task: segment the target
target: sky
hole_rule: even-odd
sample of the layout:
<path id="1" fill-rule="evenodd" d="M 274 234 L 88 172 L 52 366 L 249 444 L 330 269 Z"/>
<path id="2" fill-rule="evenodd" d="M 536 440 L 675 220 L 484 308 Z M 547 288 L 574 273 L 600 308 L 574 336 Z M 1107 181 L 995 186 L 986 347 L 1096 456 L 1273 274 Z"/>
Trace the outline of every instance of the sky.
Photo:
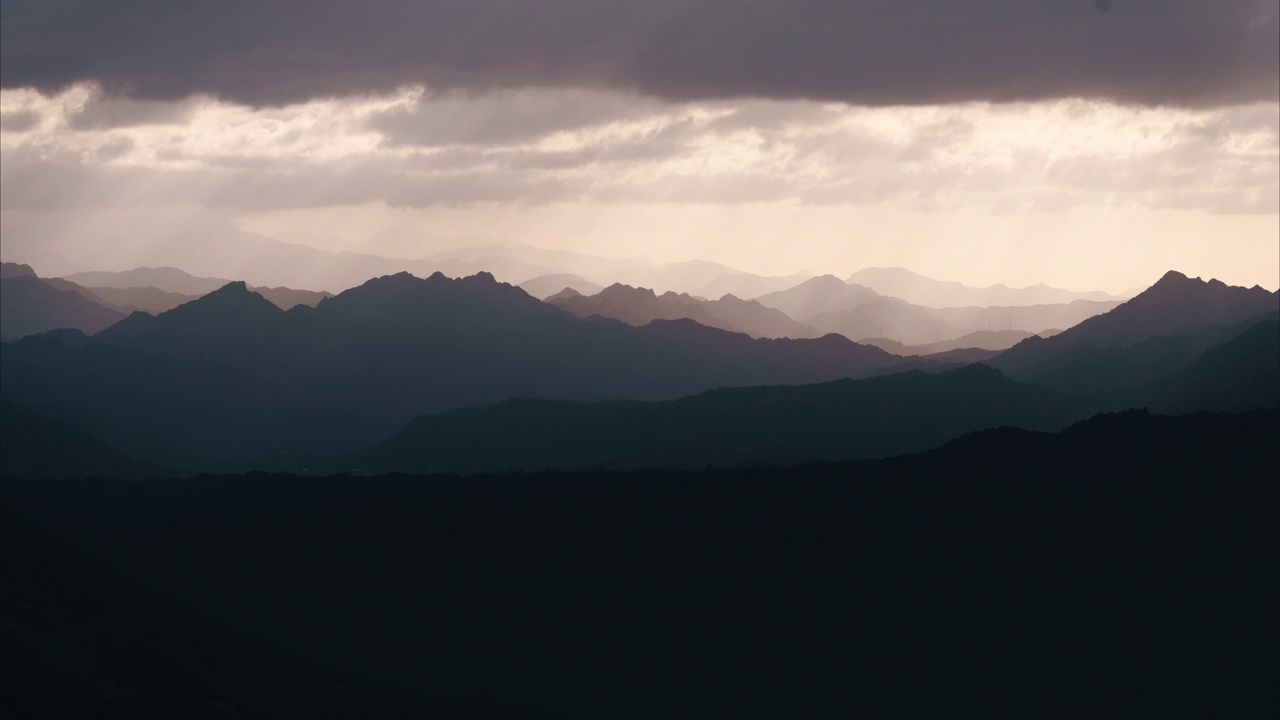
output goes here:
<path id="1" fill-rule="evenodd" d="M 1280 4 L 1278 0 L 882 0 L 483 0 L 348 2 L 3 1 L 0 11 L 0 253 L 77 267 L 91 244 L 131 264 L 126 237 L 147 236 L 180 248 L 189 237 L 241 230 L 315 247 L 413 258 L 468 245 L 524 245 L 662 262 L 706 259 L 767 276 L 809 271 L 843 276 L 867 266 L 904 266 L 930 276 L 973 284 L 1048 285 L 1115 292 L 1148 285 L 1169 269 L 1275 290 L 1280 284 Z"/>

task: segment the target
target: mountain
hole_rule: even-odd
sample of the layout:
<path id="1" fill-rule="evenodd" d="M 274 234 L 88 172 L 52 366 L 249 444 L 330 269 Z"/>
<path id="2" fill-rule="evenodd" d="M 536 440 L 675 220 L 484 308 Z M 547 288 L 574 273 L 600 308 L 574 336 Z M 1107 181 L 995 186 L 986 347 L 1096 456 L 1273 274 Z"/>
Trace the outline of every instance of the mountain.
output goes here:
<path id="1" fill-rule="evenodd" d="M 973 430 L 1006 425 L 1054 431 L 1079 417 L 1080 405 L 1052 391 L 1011 381 L 989 367 L 975 365 L 937 374 L 914 371 L 862 380 L 842 380 L 815 385 L 722 389 L 663 403 L 623 402 L 580 403 L 542 400 L 518 400 L 417 418 L 393 438 L 357 459 L 358 466 L 368 471 L 439 472 L 488 472 L 517 470 L 662 467 L 689 468 L 775 465 L 878 457 L 926 449 Z"/>
<path id="2" fill-rule="evenodd" d="M 974 332 L 954 339 L 925 345 L 916 345 L 912 346 L 884 338 L 873 338 L 861 340 L 865 344 L 874 345 L 894 354 L 906 356 L 928 355 L 972 348 L 984 350 L 1005 350 L 1024 339 L 1033 335 L 1033 333 L 1019 330 L 986 330 Z"/>
<path id="3" fill-rule="evenodd" d="M 93 334 L 113 324 L 124 316 L 119 311 L 92 300 L 84 294 L 74 290 L 60 289 L 32 274 L 11 276 L 0 281 L 0 335 L 12 339 L 60 328 L 70 328 Z"/>
<path id="4" fill-rule="evenodd" d="M 823 332 L 836 332 L 856 341 L 872 338 L 888 339 L 903 345 L 927 345 L 955 339 L 979 331 L 1016 330 L 1034 333 L 1050 328 L 1070 327 L 1088 318 L 1114 308 L 1120 303 L 1082 300 L 1059 304 L 1018 307 L 955 307 L 938 309 L 916 305 L 895 297 L 885 297 L 865 286 L 846 283 L 830 274 L 813 279 L 782 292 L 774 293 L 757 298 L 761 304 L 779 309 L 795 319 Z"/>
<path id="5" fill-rule="evenodd" d="M 789 289 L 814 277 L 812 273 L 805 272 L 784 276 L 762 276 L 749 273 L 735 271 L 718 277 L 705 285 L 689 292 L 695 295 L 708 298 L 720 298 L 726 295 L 747 299 L 756 298 L 762 295 Z"/>
<path id="6" fill-rule="evenodd" d="M 146 311 L 154 314 L 168 310 L 223 287 L 232 281 L 223 278 L 197 277 L 173 267 L 151 268 L 144 267 L 122 272 L 84 272 L 69 276 L 67 280 L 92 289 L 94 293 L 121 309 Z M 286 287 L 255 287 L 249 287 L 283 309 L 287 309 L 299 304 L 314 306 L 331 294 L 327 292 L 294 289 Z"/>
<path id="7" fill-rule="evenodd" d="M 858 285 L 850 285 L 831 275 L 823 275 L 803 282 L 788 289 L 759 296 L 755 300 L 764 306 L 775 308 L 801 322 L 806 322 L 821 313 L 854 308 L 864 303 L 880 299 L 879 295 L 868 288 Z"/>
<path id="8" fill-rule="evenodd" d="M 315 459 L 374 445 L 417 415 L 521 397 L 573 400 L 625 399 L 668 400 L 718 387 L 811 383 L 883 373 L 904 359 L 833 335 L 817 339 L 756 339 L 684 320 L 655 321 L 639 328 L 601 317 L 580 319 L 486 274 L 453 280 L 438 274 L 425 279 L 402 274 L 372 280 L 311 307 L 281 310 L 239 282 L 155 317 L 138 312 L 100 333 L 80 351 L 52 341 L 8 343 L 3 348 L 2 390 L 7 398 L 48 416 L 74 423 L 128 453 L 176 468 L 309 467 Z"/>
<path id="9" fill-rule="evenodd" d="M 4 262 L 0 264 L 0 279 L 7 279 L 19 277 L 36 277 L 37 275 L 33 269 L 28 265 L 8 262 Z"/>
<path id="10" fill-rule="evenodd" d="M 866 268 L 849 277 L 847 282 L 868 287 L 880 294 L 898 298 L 917 305 L 936 308 L 972 306 L 1024 306 L 1068 303 L 1076 300 L 1117 301 L 1124 299 L 1101 292 L 1079 292 L 1050 287 L 1042 284 L 1023 288 L 1011 288 L 1002 284 L 982 288 L 967 286 L 957 282 L 935 280 L 902 268 Z"/>
<path id="11" fill-rule="evenodd" d="M 86 289 L 112 307 L 127 313 L 139 311 L 156 314 L 167 311 L 199 297 L 198 295 L 190 295 L 160 290 L 154 287 L 131 287 L 127 288 L 105 287 L 92 287 Z"/>
<path id="12" fill-rule="evenodd" d="M 214 291 L 232 281 L 223 278 L 201 277 L 194 276 L 174 267 L 140 267 L 132 270 L 112 272 L 102 271 L 94 271 L 78 273 L 68 276 L 64 279 L 86 287 L 98 287 L 124 289 L 139 288 L 152 288 L 167 293 L 173 293 L 191 297 L 198 297 Z"/>
<path id="13" fill-rule="evenodd" d="M 605 288 L 600 285 L 573 274 L 554 274 L 541 276 L 523 282 L 518 285 L 533 297 L 546 300 L 551 296 L 567 288 L 573 289 L 576 293 L 589 295 L 598 293 Z"/>
<path id="14" fill-rule="evenodd" d="M 830 310 L 813 315 L 806 322 L 821 332 L 836 333 L 858 341 L 868 338 L 888 336 L 906 345 L 913 345 L 939 342 L 960 334 L 962 330 L 932 315 L 927 309 L 912 305 L 896 298 L 879 297 L 860 302 L 850 309 Z"/>
<path id="15" fill-rule="evenodd" d="M 1104 372 L 1117 363 L 1098 359 L 1101 352 L 1115 354 L 1153 338 L 1183 338 L 1160 342 L 1182 344 L 1192 355 L 1226 338 L 1209 331 L 1213 328 L 1230 328 L 1280 310 L 1280 294 L 1269 292 L 1260 287 L 1247 288 L 1228 286 L 1217 280 L 1206 281 L 1170 271 L 1152 286 L 1135 297 L 1108 312 L 1089 319 L 1050 338 L 1028 338 L 993 360 L 994 365 L 1014 377 L 1032 380 L 1062 373 L 1065 366 L 1074 362 L 1080 368 L 1094 362 Z M 1207 333 L 1198 341 L 1191 336 Z"/>
<path id="16" fill-rule="evenodd" d="M 623 321 L 632 325 L 644 325 L 655 320 L 689 319 L 706 326 L 736 332 L 742 332 L 755 337 L 771 337 L 812 338 L 820 334 L 775 309 L 765 307 L 754 301 L 745 301 L 731 295 L 712 301 L 695 298 L 687 294 L 668 292 L 658 295 L 652 290 L 615 284 L 592 296 L 558 294 L 545 300 L 579 317 L 599 316 Z"/>

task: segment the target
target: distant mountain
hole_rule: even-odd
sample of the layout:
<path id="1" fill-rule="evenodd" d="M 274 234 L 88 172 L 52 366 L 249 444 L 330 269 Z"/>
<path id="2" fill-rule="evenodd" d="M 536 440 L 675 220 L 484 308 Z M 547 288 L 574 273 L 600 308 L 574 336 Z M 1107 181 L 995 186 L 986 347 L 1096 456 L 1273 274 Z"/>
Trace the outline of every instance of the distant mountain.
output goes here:
<path id="1" fill-rule="evenodd" d="M 732 295 L 738 298 L 749 299 L 756 298 L 762 295 L 789 289 L 814 277 L 812 273 L 804 272 L 786 276 L 763 276 L 741 272 L 734 272 L 720 276 L 703 286 L 690 291 L 694 295 L 712 299 L 721 298 L 726 295 Z"/>
<path id="2" fill-rule="evenodd" d="M 884 338 L 873 338 L 861 340 L 865 344 L 873 345 L 892 353 L 905 356 L 928 355 L 972 348 L 987 350 L 1005 350 L 1024 339 L 1033 335 L 1033 333 L 1017 330 L 984 330 L 967 334 L 955 339 L 924 345 L 908 345 Z"/>
<path id="3" fill-rule="evenodd" d="M 282 311 L 239 282 L 155 317 L 137 312 L 101 333 L 82 351 L 51 342 L 18 342 L 4 345 L 3 392 L 16 402 L 57 419 L 71 421 L 129 453 L 177 468 L 300 467 L 311 456 L 348 452 L 383 439 L 416 415 L 523 397 L 576 400 L 616 399 L 667 400 L 718 387 L 819 382 L 881 373 L 905 360 L 834 335 L 818 339 L 756 339 L 683 320 L 655 321 L 640 328 L 601 318 L 580 319 L 485 274 L 454 280 L 438 274 L 424 280 L 403 274 L 379 278 L 310 307 Z"/>
<path id="4" fill-rule="evenodd" d="M 85 287 L 99 287 L 123 289 L 138 288 L 152 288 L 168 293 L 173 293 L 193 297 L 198 297 L 214 291 L 232 281 L 223 278 L 203 277 L 194 276 L 175 267 L 140 267 L 132 270 L 111 272 L 105 271 L 94 271 L 77 273 L 64 278 Z"/>
<path id="5" fill-rule="evenodd" d="M 1025 379 L 1042 378 L 1061 373 L 1065 363 L 1072 357 L 1092 356 L 1109 348 L 1121 349 L 1133 347 L 1150 338 L 1184 336 L 1182 343 L 1192 353 L 1225 339 L 1211 333 L 1198 342 L 1189 337 L 1214 328 L 1228 328 L 1280 310 L 1280 295 L 1256 286 L 1252 288 L 1233 287 L 1216 280 L 1206 281 L 1171 271 L 1144 292 L 1106 313 L 1089 319 L 1050 338 L 1028 338 L 994 360 L 993 364 L 1012 376 Z M 1097 359 L 1104 371 L 1115 364 Z"/>
<path id="6" fill-rule="evenodd" d="M 70 328 L 93 334 L 113 324 L 123 317 L 123 313 L 92 300 L 76 290 L 61 290 L 33 274 L 13 276 L 0 280 L 0 335 L 12 339 L 60 328 Z"/>
<path id="7" fill-rule="evenodd" d="M 195 299 L 200 296 L 163 291 L 153 287 L 133 287 L 127 288 L 105 287 L 92 287 L 87 289 L 103 301 L 124 312 L 129 313 L 140 311 L 155 314 L 168 311 L 180 305 Z"/>
<path id="8" fill-rule="evenodd" d="M 112 272 L 99 271 L 79 273 L 65 279 L 91 289 L 102 288 L 101 292 L 93 290 L 101 297 L 122 309 L 147 311 L 153 314 L 166 311 L 190 300 L 208 294 L 232 282 L 224 278 L 196 277 L 174 267 L 150 268 L 143 267 L 128 271 Z M 287 309 L 299 304 L 314 306 L 331 294 L 327 292 L 294 289 L 286 287 L 249 287 L 283 309 Z"/>
<path id="9" fill-rule="evenodd" d="M 888 336 L 907 345 L 913 345 L 939 342 L 962 334 L 963 330 L 932 315 L 928 309 L 913 305 L 896 298 L 878 297 L 857 304 L 853 308 L 825 311 L 811 317 L 806 321 L 820 332 L 833 332 L 858 341 L 868 338 Z"/>
<path id="10" fill-rule="evenodd" d="M 359 466 L 369 471 L 446 472 L 482 472 L 543 469 L 736 466 L 758 466 L 877 457 L 931 448 L 968 431 L 1010 424 L 1031 429 L 1057 430 L 1079 416 L 1081 406 L 1052 391 L 1011 381 L 988 367 L 976 365 L 938 374 L 915 371 L 864 380 L 842 380 L 818 385 L 725 389 L 660 403 L 623 402 L 581 403 L 539 400 L 518 400 L 417 418 L 391 440 L 357 459 Z"/>
<path id="11" fill-rule="evenodd" d="M 1050 287 L 1042 284 L 1023 288 L 1011 288 L 1002 284 L 982 288 L 967 286 L 957 282 L 935 280 L 903 268 L 866 268 L 850 276 L 847 282 L 868 287 L 880 294 L 898 298 L 917 305 L 936 308 L 974 306 L 1024 306 L 1069 303 L 1076 300 L 1119 301 L 1125 299 L 1097 291 L 1079 292 Z"/>
<path id="12" fill-rule="evenodd" d="M 812 338 L 820 334 L 775 309 L 765 307 L 754 301 L 744 301 L 730 295 L 714 301 L 695 298 L 687 294 L 668 292 L 658 295 L 652 290 L 615 284 L 594 295 L 588 296 L 576 294 L 550 297 L 546 301 L 580 317 L 599 316 L 623 321 L 632 325 L 643 325 L 656 320 L 688 319 L 703 325 L 733 332 L 742 332 L 755 337 L 771 337 Z"/>
<path id="13" fill-rule="evenodd" d="M 858 285 L 850 285 L 831 275 L 821 275 L 787 289 L 757 297 L 756 301 L 765 306 L 775 308 L 801 322 L 807 322 L 822 313 L 852 309 L 868 302 L 881 299 L 879 295 L 868 288 Z"/>
<path id="14" fill-rule="evenodd" d="M 826 274 L 785 291 L 756 298 L 761 304 L 779 309 L 797 320 L 823 332 L 836 332 L 857 341 L 878 337 L 905 345 L 927 345 L 955 339 L 979 331 L 1015 330 L 1036 333 L 1047 328 L 1069 327 L 1114 307 L 1120 303 L 1077 300 L 1072 303 L 1018 307 L 959 307 L 939 309 L 912 304 L 898 298 L 883 296 L 865 286 L 848 283 Z"/>
<path id="15" fill-rule="evenodd" d="M 535 298 L 545 299 L 567 288 L 574 290 L 577 294 L 590 295 L 598 293 L 605 288 L 601 285 L 572 274 L 553 274 L 541 276 L 523 282 L 518 285 Z"/>

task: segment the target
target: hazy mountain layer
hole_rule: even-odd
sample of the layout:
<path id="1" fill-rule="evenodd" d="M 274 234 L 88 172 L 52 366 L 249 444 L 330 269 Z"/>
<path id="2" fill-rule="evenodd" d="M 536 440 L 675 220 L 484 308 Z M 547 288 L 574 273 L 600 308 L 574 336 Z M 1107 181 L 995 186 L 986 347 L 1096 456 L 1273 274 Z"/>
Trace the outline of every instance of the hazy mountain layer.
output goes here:
<path id="1" fill-rule="evenodd" d="M 718 300 L 704 300 L 687 295 L 668 292 L 658 295 L 652 290 L 615 284 L 594 295 L 553 295 L 547 301 L 579 317 L 598 316 L 620 320 L 632 325 L 643 325 L 658 319 L 670 320 L 689 319 L 704 325 L 758 337 L 812 338 L 821 335 L 815 330 L 795 321 L 779 310 L 766 307 L 754 301 L 745 301 L 728 294 Z"/>
<path id="2" fill-rule="evenodd" d="M 1036 333 L 1043 330 L 1069 327 L 1118 306 L 1118 301 L 1077 300 L 1069 303 L 1020 307 L 956 307 L 937 309 L 913 304 L 897 298 L 883 296 L 864 286 L 848 284 L 832 275 L 815 278 L 785 291 L 769 294 L 756 299 L 763 305 L 781 310 L 793 318 L 823 332 L 836 332 L 856 341 L 872 338 L 881 338 L 905 345 L 930 345 L 955 339 L 974 332 L 1008 330 Z"/>
<path id="3" fill-rule="evenodd" d="M 867 287 L 880 294 L 898 298 L 914 304 L 937 308 L 973 306 L 1026 306 L 1070 303 L 1077 300 L 1108 301 L 1121 301 L 1125 299 L 1097 291 L 1085 292 L 1070 291 L 1041 284 L 1023 288 L 1011 288 L 1002 284 L 981 288 L 969 286 L 954 282 L 937 280 L 920 275 L 904 268 L 866 268 L 850 276 L 847 282 Z"/>
<path id="4" fill-rule="evenodd" d="M 84 293 L 58 288 L 33 275 L 22 275 L 0 280 L 0 336 L 11 339 L 62 328 L 78 329 L 87 333 L 95 333 L 120 320 L 124 316 L 121 312 L 90 299 Z"/>

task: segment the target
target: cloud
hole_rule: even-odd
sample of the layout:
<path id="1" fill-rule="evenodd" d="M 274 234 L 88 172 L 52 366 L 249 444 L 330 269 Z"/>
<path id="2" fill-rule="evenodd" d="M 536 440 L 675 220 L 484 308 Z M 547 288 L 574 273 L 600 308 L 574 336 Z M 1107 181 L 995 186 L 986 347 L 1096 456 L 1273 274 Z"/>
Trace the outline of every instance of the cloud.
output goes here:
<path id="1" fill-rule="evenodd" d="M 831 101 L 871 106 L 924 105 L 979 101 L 1014 102 L 1077 97 L 1153 106 L 1205 107 L 1275 100 L 1280 92 L 1280 15 L 1274 0 L 1089 0 L 956 2 L 952 0 L 542 0 L 387 0 L 359 3 L 317 0 L 305 4 L 248 0 L 13 1 L 4 3 L 0 25 L 0 85 L 54 91 L 84 80 L 99 81 L 110 94 L 145 99 L 176 99 L 202 93 L 254 105 L 282 105 L 317 98 L 388 92 L 407 84 L 471 93 L 500 89 L 563 87 L 609 89 L 689 102 L 743 97 Z M 511 123 L 469 130 L 458 116 L 435 124 L 418 122 L 411 111 L 398 111 L 378 121 L 391 135 L 409 140 L 418 127 L 430 142 L 439 136 L 473 142 L 520 133 Z"/>
<path id="2" fill-rule="evenodd" d="M 209 100 L 191 106 L 183 124 L 78 125 L 69 119 L 93 92 L 79 87 L 53 97 L 26 91 L 0 93 L 4 111 L 34 114 L 27 132 L 0 134 L 0 209 L 53 212 L 82 208 L 194 206 L 247 212 L 381 203 L 398 208 L 484 204 L 623 203 L 886 205 L 901 209 L 990 208 L 1002 212 L 1063 209 L 1086 205 L 1196 209 L 1224 213 L 1275 213 L 1280 195 L 1280 107 L 1265 103 L 1215 110 L 1146 109 L 1080 100 L 1016 104 L 975 104 L 870 109 L 806 101 L 657 102 L 623 93 L 599 93 L 599 102 L 583 102 L 583 90 L 529 89 L 477 96 L 447 95 L 442 113 L 438 94 L 422 91 L 258 109 Z M 510 123 L 515 107 L 533 108 L 529 126 Z"/>

